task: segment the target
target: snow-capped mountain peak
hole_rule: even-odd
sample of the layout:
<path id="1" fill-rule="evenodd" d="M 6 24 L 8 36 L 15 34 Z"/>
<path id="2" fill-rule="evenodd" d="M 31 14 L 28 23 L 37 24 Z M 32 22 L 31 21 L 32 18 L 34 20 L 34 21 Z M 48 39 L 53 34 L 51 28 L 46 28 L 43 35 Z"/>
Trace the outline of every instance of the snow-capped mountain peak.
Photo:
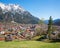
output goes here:
<path id="1" fill-rule="evenodd" d="M 30 24 L 28 23 L 32 24 L 30 23 L 34 24 L 38 23 L 39 19 L 35 17 L 27 11 L 20 6 L 21 5 L 13 4 L 6 4 L 0 3 L 0 21 L 3 22 L 1 21 L 5 22 L 9 22 L 13 21 L 14 22 L 21 23 Z"/>
<path id="2" fill-rule="evenodd" d="M 14 11 L 18 12 L 21 11 L 19 12 L 24 12 L 26 10 L 24 9 L 20 6 L 16 4 L 7 4 L 9 5 L 1 3 L 0 2 L 0 6 L 2 10 L 6 12 L 7 11 L 12 11 L 16 12 Z"/>
<path id="3" fill-rule="evenodd" d="M 6 6 L 2 3 L 0 3 L 0 6 L 3 10 L 5 7 Z"/>

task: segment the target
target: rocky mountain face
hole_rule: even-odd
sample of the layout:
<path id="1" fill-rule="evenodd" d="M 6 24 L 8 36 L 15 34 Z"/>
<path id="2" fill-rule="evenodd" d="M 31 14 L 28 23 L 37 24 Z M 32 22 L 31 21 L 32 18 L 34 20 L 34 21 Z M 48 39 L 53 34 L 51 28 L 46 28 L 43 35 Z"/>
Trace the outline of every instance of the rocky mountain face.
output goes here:
<path id="1" fill-rule="evenodd" d="M 9 5 L 1 3 L 0 4 L 0 22 L 9 22 L 13 21 L 19 23 L 32 24 L 37 24 L 39 20 L 39 19 L 30 14 L 29 12 L 24 9 L 19 5 L 15 4 L 7 4 Z"/>

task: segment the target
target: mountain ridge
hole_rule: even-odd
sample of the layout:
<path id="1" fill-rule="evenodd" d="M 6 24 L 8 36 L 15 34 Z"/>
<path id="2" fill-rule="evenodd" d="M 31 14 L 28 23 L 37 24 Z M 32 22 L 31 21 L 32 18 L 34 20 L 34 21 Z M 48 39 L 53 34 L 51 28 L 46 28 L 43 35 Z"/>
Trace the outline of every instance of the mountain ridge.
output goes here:
<path id="1" fill-rule="evenodd" d="M 18 23 L 23 23 L 28 24 L 29 23 L 33 24 L 37 24 L 39 20 L 40 19 L 34 16 L 30 13 L 24 9 L 19 5 L 15 4 L 11 4 L 5 5 L 7 4 L 0 3 L 0 21 L 2 22 L 6 22 L 4 21 L 9 22 L 14 21 Z"/>

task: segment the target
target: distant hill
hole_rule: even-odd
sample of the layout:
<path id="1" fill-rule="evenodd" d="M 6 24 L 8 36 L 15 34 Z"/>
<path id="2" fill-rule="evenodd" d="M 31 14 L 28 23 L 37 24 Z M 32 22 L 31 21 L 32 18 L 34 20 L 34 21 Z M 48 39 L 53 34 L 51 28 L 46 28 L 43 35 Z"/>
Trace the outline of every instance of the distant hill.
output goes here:
<path id="1" fill-rule="evenodd" d="M 60 26 L 60 19 L 55 19 L 54 21 L 53 19 L 53 24 L 56 25 Z M 44 24 L 48 24 L 48 20 L 43 21 L 46 23 Z"/>
<path id="2" fill-rule="evenodd" d="M 11 4 L 5 5 L 7 4 L 0 3 L 0 22 L 9 22 L 14 21 L 18 23 L 33 24 L 37 24 L 39 20 L 38 18 L 33 16 L 34 15 L 30 15 L 32 14 L 30 13 L 24 9 L 19 5 L 15 4 Z"/>
<path id="3" fill-rule="evenodd" d="M 45 20 L 44 23 L 47 24 L 48 24 L 48 20 Z"/>
<path id="4" fill-rule="evenodd" d="M 54 19 L 54 25 L 56 25 L 60 26 L 60 19 L 56 19 L 55 21 Z"/>

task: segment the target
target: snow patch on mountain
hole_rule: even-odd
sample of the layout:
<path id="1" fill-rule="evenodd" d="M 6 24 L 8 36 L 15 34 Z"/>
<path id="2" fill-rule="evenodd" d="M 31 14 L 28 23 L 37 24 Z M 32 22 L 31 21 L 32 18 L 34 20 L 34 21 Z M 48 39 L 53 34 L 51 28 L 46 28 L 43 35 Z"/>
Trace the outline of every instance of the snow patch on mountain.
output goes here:
<path id="1" fill-rule="evenodd" d="M 14 4 L 7 4 L 9 5 L 1 3 L 0 4 L 0 8 L 5 12 L 11 11 L 14 12 L 21 12 L 21 13 L 25 11 L 25 9 L 23 9 L 20 5 Z"/>

